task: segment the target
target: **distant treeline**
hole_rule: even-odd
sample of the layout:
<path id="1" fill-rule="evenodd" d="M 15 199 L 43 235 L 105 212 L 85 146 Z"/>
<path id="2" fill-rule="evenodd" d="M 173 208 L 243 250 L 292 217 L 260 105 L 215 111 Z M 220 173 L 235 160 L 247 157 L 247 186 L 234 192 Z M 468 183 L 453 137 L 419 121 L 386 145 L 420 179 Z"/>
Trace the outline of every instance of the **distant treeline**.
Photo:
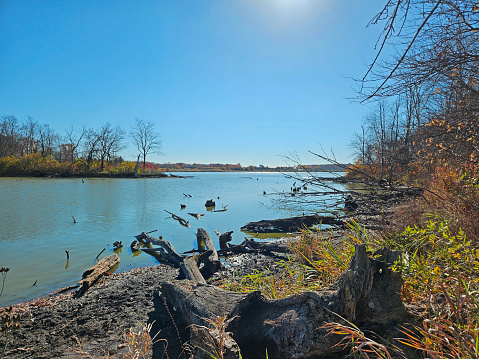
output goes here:
<path id="1" fill-rule="evenodd" d="M 167 172 L 174 171 L 243 171 L 266 172 L 280 172 L 303 171 L 319 172 L 330 171 L 338 172 L 339 171 L 344 171 L 348 167 L 352 164 L 337 165 L 333 164 L 315 165 L 288 166 L 270 167 L 262 165 L 256 166 L 251 165 L 243 167 L 241 164 L 222 164 L 218 163 L 208 164 L 201 164 L 193 163 L 195 164 L 181 163 L 167 163 L 163 164 L 154 164 L 157 168 Z"/>
<path id="2" fill-rule="evenodd" d="M 97 128 L 67 129 L 64 135 L 57 134 L 48 124 L 41 124 L 30 117 L 23 121 L 19 120 L 16 116 L 10 115 L 0 117 L 0 175 L 7 176 L 39 176 L 56 175 L 63 176 L 86 175 L 98 175 L 133 176 L 138 173 L 141 162 L 143 171 L 150 171 L 156 168 L 146 166 L 146 157 L 148 153 L 160 152 L 161 143 L 152 123 L 137 120 L 130 130 L 128 137 L 138 150 L 138 161 L 124 161 L 119 152 L 126 147 L 127 133 L 123 128 L 106 123 Z"/>

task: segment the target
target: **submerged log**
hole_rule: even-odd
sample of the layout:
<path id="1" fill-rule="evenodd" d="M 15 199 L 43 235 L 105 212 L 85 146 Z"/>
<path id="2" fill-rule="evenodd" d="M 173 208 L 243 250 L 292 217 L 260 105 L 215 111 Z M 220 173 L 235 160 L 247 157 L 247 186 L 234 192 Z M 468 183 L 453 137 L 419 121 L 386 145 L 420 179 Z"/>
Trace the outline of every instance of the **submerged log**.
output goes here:
<path id="1" fill-rule="evenodd" d="M 232 333 L 241 350 L 242 358 L 264 358 L 264 352 L 268 351 L 269 357 L 281 359 L 315 357 L 327 357 L 340 350 L 342 346 L 334 346 L 343 338 L 327 334 L 324 324 L 334 322 L 345 323 L 341 317 L 353 323 L 366 323 L 384 332 L 396 323 L 406 321 L 407 314 L 400 297 L 402 280 L 399 274 L 389 269 L 389 265 L 399 258 L 399 253 L 386 250 L 375 252 L 374 259 L 369 258 L 364 245 L 358 245 L 349 267 L 334 285 L 324 290 L 306 292 L 277 300 L 266 299 L 259 291 L 246 294 L 229 292 L 214 286 L 196 284 L 190 281 L 160 282 L 161 293 L 173 306 L 188 326 L 195 325 L 206 326 L 218 316 L 226 316 L 226 331 Z"/>
<path id="2" fill-rule="evenodd" d="M 109 256 L 102 259 L 95 265 L 87 270 L 83 273 L 82 278 L 78 283 L 80 286 L 76 293 L 76 297 L 80 297 L 96 282 L 103 276 L 112 269 L 119 264 L 120 260 L 119 255 L 113 254 Z"/>
<path id="3" fill-rule="evenodd" d="M 255 222 L 251 222 L 241 228 L 242 231 L 258 233 L 291 233 L 300 231 L 303 227 L 310 227 L 317 224 L 334 225 L 344 226 L 344 222 L 336 218 L 329 216 L 321 216 L 316 214 L 314 215 L 310 215 L 270 220 L 263 220 Z"/>
<path id="4" fill-rule="evenodd" d="M 169 213 L 172 217 L 172 218 L 176 220 L 182 225 L 186 227 L 191 228 L 191 224 L 185 219 L 169 211 L 165 210 L 165 212 Z"/>
<path id="5" fill-rule="evenodd" d="M 133 241 L 130 245 L 130 247 L 133 253 L 134 252 L 139 251 L 141 246 L 141 242 L 137 240 Z"/>
<path id="6" fill-rule="evenodd" d="M 199 219 L 203 216 L 205 216 L 205 214 L 198 213 L 194 213 L 188 212 L 188 214 L 198 219 Z"/>
<path id="7" fill-rule="evenodd" d="M 207 200 L 205 204 L 205 207 L 215 207 L 215 200 L 214 202 L 211 198 L 210 200 Z"/>
<path id="8" fill-rule="evenodd" d="M 148 236 L 142 239 L 145 244 L 151 243 L 152 244 L 157 245 L 161 248 L 142 248 L 141 250 L 144 252 L 154 256 L 159 260 L 165 259 L 170 262 L 176 266 L 180 266 L 184 258 L 184 257 L 177 253 L 176 251 L 169 241 L 155 238 Z"/>

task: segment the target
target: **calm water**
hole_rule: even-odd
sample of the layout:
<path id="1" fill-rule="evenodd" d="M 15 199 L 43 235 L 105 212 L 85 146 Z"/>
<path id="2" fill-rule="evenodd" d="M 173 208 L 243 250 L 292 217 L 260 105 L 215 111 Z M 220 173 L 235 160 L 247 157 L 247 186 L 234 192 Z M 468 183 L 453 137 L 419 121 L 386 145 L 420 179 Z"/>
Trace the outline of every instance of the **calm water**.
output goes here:
<path id="1" fill-rule="evenodd" d="M 222 232 L 233 230 L 233 243 L 240 243 L 247 234 L 241 232 L 239 228 L 251 221 L 279 218 L 302 213 L 304 208 L 279 208 L 274 192 L 289 192 L 294 181 L 276 173 L 184 173 L 187 178 L 130 179 L 101 179 L 97 178 L 79 179 L 0 178 L 0 267 L 11 267 L 6 277 L 4 290 L 0 300 L 0 307 L 47 294 L 52 290 L 76 284 L 84 270 L 96 263 L 96 256 L 106 247 L 100 258 L 113 253 L 113 242 L 122 241 L 124 246 L 120 253 L 120 265 L 117 271 L 158 264 L 154 258 L 144 253 L 134 255 L 128 247 L 136 235 L 143 231 L 159 230 L 151 235 L 157 237 L 161 235 L 172 243 L 179 253 L 195 247 L 197 227 L 206 228 L 216 245 L 218 240 L 214 230 Z M 211 212 L 205 210 L 205 201 L 214 198 L 218 210 L 223 205 L 228 205 L 226 212 Z M 163 210 L 172 212 L 190 221 L 192 228 L 183 227 Z M 191 216 L 187 212 L 207 213 L 199 220 Z M 65 249 L 69 251 L 70 259 L 67 264 Z M 186 204 L 186 209 L 180 210 L 180 204 Z M 73 223 L 72 215 L 78 223 Z M 185 198 L 184 193 L 192 195 Z"/>

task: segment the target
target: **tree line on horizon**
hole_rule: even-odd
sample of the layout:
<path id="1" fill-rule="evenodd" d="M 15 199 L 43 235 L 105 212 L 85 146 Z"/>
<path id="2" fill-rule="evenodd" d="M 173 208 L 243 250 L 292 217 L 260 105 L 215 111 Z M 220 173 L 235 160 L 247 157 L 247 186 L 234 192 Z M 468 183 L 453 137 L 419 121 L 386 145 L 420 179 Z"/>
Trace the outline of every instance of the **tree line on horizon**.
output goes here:
<path id="1" fill-rule="evenodd" d="M 72 127 L 66 130 L 63 136 L 54 131 L 48 124 L 42 124 L 30 117 L 22 121 L 13 115 L 0 116 L 0 175 L 50 175 L 54 174 L 63 175 L 87 174 L 133 175 L 138 172 L 140 161 L 144 171 L 147 166 L 146 159 L 147 155 L 153 153 L 161 154 L 161 139 L 155 128 L 154 123 L 136 119 L 128 134 L 120 125 L 114 126 L 108 122 L 97 128 L 88 128 L 84 127 L 80 130 L 76 130 Z M 121 150 L 125 148 L 127 139 L 136 147 L 138 155 L 137 161 L 125 161 L 121 156 Z"/>

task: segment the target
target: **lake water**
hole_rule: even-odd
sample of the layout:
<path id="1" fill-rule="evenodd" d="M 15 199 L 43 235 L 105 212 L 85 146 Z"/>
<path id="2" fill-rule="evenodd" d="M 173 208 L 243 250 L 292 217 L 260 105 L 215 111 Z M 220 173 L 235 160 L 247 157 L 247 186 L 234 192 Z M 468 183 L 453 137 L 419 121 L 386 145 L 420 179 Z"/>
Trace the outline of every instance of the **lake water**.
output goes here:
<path id="1" fill-rule="evenodd" d="M 114 179 L 90 178 L 83 179 L 23 178 L 0 178 L 0 267 L 11 267 L 5 278 L 4 292 L 0 297 L 0 307 L 46 295 L 53 290 L 76 284 L 84 270 L 95 264 L 97 255 L 105 249 L 99 258 L 112 254 L 114 241 L 120 241 L 125 245 L 119 253 L 120 261 L 119 271 L 158 264 L 154 258 L 142 252 L 133 254 L 129 247 L 135 236 L 143 231 L 159 230 L 152 236 L 161 236 L 171 242 L 179 253 L 195 248 L 197 228 L 201 227 L 207 230 L 216 246 L 218 242 L 214 229 L 222 232 L 233 230 L 233 243 L 241 243 L 247 234 L 240 231 L 241 227 L 251 221 L 286 217 L 314 210 L 303 206 L 279 205 L 275 193 L 289 192 L 294 181 L 278 173 L 228 173 L 178 173 L 186 178 Z M 216 210 L 227 204 L 227 212 L 206 211 L 205 202 L 209 199 L 216 200 Z M 172 212 L 190 221 L 192 229 L 182 226 L 164 210 Z M 200 220 L 190 216 L 187 212 L 206 213 Z M 66 252 L 68 249 L 70 258 L 67 263 Z M 0 290 L 4 278 L 0 276 Z M 186 209 L 180 209 L 180 204 L 186 205 Z M 343 185 L 334 184 L 338 189 Z M 72 216 L 77 220 L 74 224 Z"/>

